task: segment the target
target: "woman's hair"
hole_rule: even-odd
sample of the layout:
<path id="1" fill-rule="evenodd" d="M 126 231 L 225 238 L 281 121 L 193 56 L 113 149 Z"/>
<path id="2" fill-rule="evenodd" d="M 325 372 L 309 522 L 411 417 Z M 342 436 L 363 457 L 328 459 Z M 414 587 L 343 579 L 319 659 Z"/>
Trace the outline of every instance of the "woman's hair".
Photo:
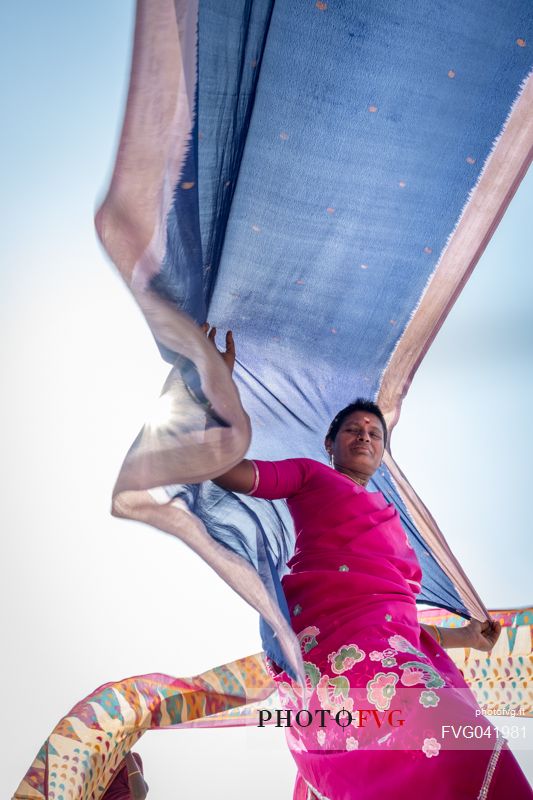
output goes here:
<path id="1" fill-rule="evenodd" d="M 334 441 L 342 423 L 351 414 L 358 411 L 366 412 L 375 415 L 380 421 L 383 429 L 384 439 L 384 445 L 386 445 L 388 433 L 386 423 L 383 415 L 377 404 L 370 400 L 362 398 L 357 398 L 356 400 L 338 412 L 330 424 L 326 437 Z"/>

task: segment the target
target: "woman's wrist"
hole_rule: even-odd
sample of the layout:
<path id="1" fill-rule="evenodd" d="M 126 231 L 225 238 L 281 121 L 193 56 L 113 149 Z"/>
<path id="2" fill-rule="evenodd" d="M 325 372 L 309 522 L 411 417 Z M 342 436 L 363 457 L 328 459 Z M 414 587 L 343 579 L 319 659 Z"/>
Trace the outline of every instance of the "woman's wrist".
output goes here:
<path id="1" fill-rule="evenodd" d="M 461 627 L 457 628 L 440 628 L 441 640 L 441 645 L 444 649 L 463 648 L 470 646 L 468 639 L 468 631 L 466 627 Z"/>
<path id="2" fill-rule="evenodd" d="M 428 625 L 422 626 L 437 642 L 442 647 L 442 635 L 440 630 L 438 626 L 434 624 L 430 624 Z"/>
<path id="3" fill-rule="evenodd" d="M 470 646 L 470 632 L 467 627 L 454 628 L 440 627 L 434 624 L 422 624 L 421 627 L 425 629 L 427 633 L 432 636 L 443 649 L 463 648 Z"/>

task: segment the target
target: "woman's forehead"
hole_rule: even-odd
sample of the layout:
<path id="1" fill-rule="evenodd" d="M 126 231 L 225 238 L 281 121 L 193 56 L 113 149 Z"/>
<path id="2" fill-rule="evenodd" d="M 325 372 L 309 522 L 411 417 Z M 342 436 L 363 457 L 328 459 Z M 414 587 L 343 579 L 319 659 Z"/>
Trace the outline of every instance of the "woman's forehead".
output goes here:
<path id="1" fill-rule="evenodd" d="M 349 425 L 351 423 L 358 423 L 373 424 L 381 430 L 381 422 L 377 416 L 370 412 L 358 410 L 348 415 L 344 420 L 342 424 L 342 427 Z"/>

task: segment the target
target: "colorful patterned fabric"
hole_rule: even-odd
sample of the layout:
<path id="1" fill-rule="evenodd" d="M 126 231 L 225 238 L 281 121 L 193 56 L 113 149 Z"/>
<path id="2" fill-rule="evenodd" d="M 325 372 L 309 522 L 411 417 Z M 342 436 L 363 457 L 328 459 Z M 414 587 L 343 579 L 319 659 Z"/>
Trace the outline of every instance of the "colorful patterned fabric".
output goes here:
<path id="1" fill-rule="evenodd" d="M 123 132 L 109 192 L 97 216 L 97 227 L 104 246 L 136 298 L 164 355 L 174 366 L 161 398 L 167 419 L 146 425 L 128 454 L 114 492 L 127 505 L 126 493 L 174 483 L 180 504 L 160 510 L 161 527 L 181 536 L 262 613 L 264 648 L 294 673 L 302 669 L 279 582 L 292 551 L 294 531 L 284 506 L 237 498 L 206 481 L 235 464 L 247 451 L 253 425 L 252 457 L 271 459 L 299 456 L 323 459 L 322 437 L 334 413 L 357 395 L 376 397 L 393 429 L 412 377 L 527 169 L 533 138 L 531 59 L 533 12 L 529 0 L 497 0 L 488 15 L 481 0 L 438 4 L 425 0 L 407 9 L 400 0 L 359 3 L 266 0 L 139 0 L 130 87 Z M 430 515 L 388 451 L 373 483 L 397 508 L 424 571 L 419 601 L 483 620 L 487 611 Z M 232 328 L 239 348 L 235 379 L 239 397 L 225 367 L 194 324 L 207 319 L 221 329 Z M 274 597 L 278 610 L 267 612 Z"/>
<path id="2" fill-rule="evenodd" d="M 495 610 L 490 612 L 491 616 L 498 620 L 502 626 L 502 632 L 495 646 L 490 653 L 482 653 L 476 650 L 459 648 L 450 650 L 449 655 L 463 674 L 481 707 L 488 713 L 533 717 L 533 607 L 512 610 Z M 443 611 L 423 610 L 418 613 L 421 622 L 446 627 L 457 627 L 466 623 L 459 617 Z"/>
<path id="3" fill-rule="evenodd" d="M 265 667 L 263 655 L 259 654 L 218 667 L 192 678 L 181 679 L 158 673 L 137 676 L 101 686 L 77 704 L 59 722 L 40 750 L 14 795 L 15 800 L 99 800 L 111 782 L 124 757 L 147 730 L 191 723 L 202 718 L 208 719 L 222 711 L 226 713 L 246 703 L 260 701 L 272 694 L 274 687 Z"/>
<path id="4" fill-rule="evenodd" d="M 264 654 L 257 654 L 206 672 L 194 678 L 180 679 L 156 673 L 129 678 L 100 687 L 79 703 L 59 722 L 39 752 L 14 795 L 14 800 L 61 800 L 61 791 L 65 800 L 97 800 L 112 779 L 117 765 L 146 730 L 164 727 L 207 728 L 249 725 L 257 727 L 260 709 L 271 714 L 264 713 L 265 724 L 274 724 L 276 709 L 282 708 L 277 687 L 266 665 Z M 531 644 L 533 608 L 505 611 L 489 611 L 490 615 L 501 621 L 504 627 L 496 648 L 487 654 L 474 651 L 450 650 L 447 654 L 464 674 L 464 678 L 482 708 L 504 715 L 521 706 L 525 716 L 532 717 L 531 676 L 533 657 Z M 439 610 L 428 609 L 417 612 L 421 622 L 446 626 L 462 624 L 461 618 Z M 496 671 L 505 673 L 506 688 L 497 685 Z M 487 670 L 480 687 L 475 667 Z M 523 672 L 515 679 L 511 670 L 518 667 Z M 122 714 L 110 713 L 108 709 L 119 706 Z M 518 685 L 521 677 L 528 683 L 527 689 Z M 509 642 L 510 656 L 506 653 L 505 642 Z M 512 691 L 512 699 L 507 698 L 507 691 Z M 516 679 L 518 687 L 511 686 Z M 507 658 L 513 659 L 509 667 Z"/>

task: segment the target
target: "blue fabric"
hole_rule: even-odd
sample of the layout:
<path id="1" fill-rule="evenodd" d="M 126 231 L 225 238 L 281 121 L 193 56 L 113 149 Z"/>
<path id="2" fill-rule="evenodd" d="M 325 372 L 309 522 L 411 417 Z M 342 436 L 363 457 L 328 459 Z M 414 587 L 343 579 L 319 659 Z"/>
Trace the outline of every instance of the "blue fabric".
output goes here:
<path id="1" fill-rule="evenodd" d="M 338 0 L 324 4 L 287 0 L 199 0 L 197 116 L 189 154 L 168 221 L 168 248 L 164 268 L 154 285 L 198 321 L 233 329 L 237 346 L 236 381 L 254 430 L 250 456 L 268 459 L 302 456 L 324 459 L 323 436 L 334 414 L 357 396 L 376 397 L 384 369 L 419 300 L 531 66 L 531 47 L 521 47 L 516 40 L 533 41 L 533 8 L 529 0 L 500 0 L 487 6 L 485 0 L 404 3 L 399 0 Z M 289 519 L 280 505 L 237 498 L 212 487 L 182 488 L 213 536 L 251 561 L 279 597 L 279 578 L 292 544 Z M 398 508 L 424 571 L 421 600 L 468 616 L 463 602 L 418 533 L 384 468 L 373 482 Z M 277 644 L 263 625 L 265 649 L 281 663 Z"/>

